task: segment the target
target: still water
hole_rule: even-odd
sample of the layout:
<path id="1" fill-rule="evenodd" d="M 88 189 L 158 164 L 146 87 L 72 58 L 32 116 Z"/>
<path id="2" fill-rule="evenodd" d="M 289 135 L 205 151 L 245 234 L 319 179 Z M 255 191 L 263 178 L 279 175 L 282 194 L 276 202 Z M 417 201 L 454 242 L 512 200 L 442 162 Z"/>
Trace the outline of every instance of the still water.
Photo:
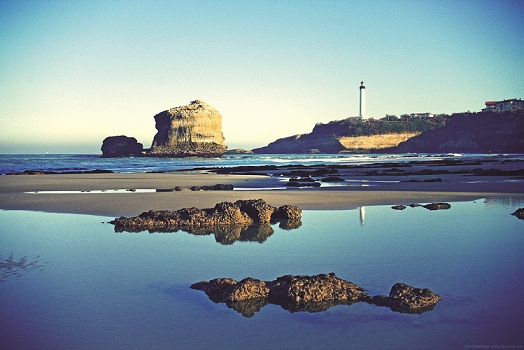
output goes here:
<path id="1" fill-rule="evenodd" d="M 397 211 L 387 206 L 376 206 L 344 211 L 303 211 L 302 227 L 288 231 L 273 225 L 274 232 L 264 242 L 240 241 L 222 245 L 213 235 L 198 236 L 183 232 L 165 233 L 115 233 L 108 217 L 0 210 L 0 349 L 232 349 L 237 348 L 270 349 L 287 348 L 378 349 L 462 349 L 470 345 L 523 345 L 524 303 L 522 292 L 524 285 L 524 222 L 509 214 L 524 204 L 511 197 L 470 202 L 452 202 L 450 210 L 430 211 L 420 207 Z M 272 279 L 285 274 L 301 274 L 310 275 L 330 272 L 366 288 L 371 295 L 386 294 L 396 281 L 431 289 L 443 298 L 434 309 L 420 315 L 396 313 L 387 308 L 362 303 L 335 306 L 324 312 L 290 312 L 270 303 L 249 319 L 223 304 L 214 304 L 204 293 L 188 288 L 191 283 L 218 277 Z"/>

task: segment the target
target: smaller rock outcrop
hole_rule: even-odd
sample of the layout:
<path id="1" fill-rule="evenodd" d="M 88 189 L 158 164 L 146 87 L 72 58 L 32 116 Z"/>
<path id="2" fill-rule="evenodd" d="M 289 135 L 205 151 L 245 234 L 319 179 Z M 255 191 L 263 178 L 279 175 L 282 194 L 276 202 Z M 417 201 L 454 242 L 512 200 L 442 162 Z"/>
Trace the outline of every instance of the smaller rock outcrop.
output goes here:
<path id="1" fill-rule="evenodd" d="M 212 301 L 225 304 L 247 317 L 251 317 L 264 306 L 270 303 L 278 305 L 291 312 L 305 311 L 310 312 L 324 311 L 335 305 L 350 305 L 358 301 L 362 301 L 381 306 L 386 306 L 397 312 L 408 313 L 421 313 L 431 310 L 441 298 L 428 289 L 415 288 L 403 283 L 398 283 L 393 286 L 388 296 L 372 296 L 366 293 L 364 289 L 353 283 L 339 278 L 333 273 L 310 276 L 296 275 L 286 275 L 271 281 L 262 281 L 248 277 L 238 282 L 230 278 L 219 278 L 208 281 L 202 281 L 191 285 L 192 289 L 204 291 Z"/>
<path id="2" fill-rule="evenodd" d="M 520 208 L 518 209 L 510 215 L 513 215 L 517 217 L 519 219 L 524 220 L 524 208 Z"/>
<path id="3" fill-rule="evenodd" d="M 423 206 L 423 207 L 429 210 L 446 210 L 451 208 L 451 205 L 448 203 L 432 203 L 424 205 Z"/>
<path id="4" fill-rule="evenodd" d="M 142 144 L 137 142 L 136 138 L 132 137 L 122 136 L 111 136 L 104 139 L 101 148 L 102 153 L 102 157 L 107 158 L 117 157 L 121 157 L 138 156 L 142 155 L 143 148 Z"/>
<path id="5" fill-rule="evenodd" d="M 389 307 L 393 310 L 405 313 L 417 313 L 419 314 L 433 309 L 437 302 L 442 298 L 428 289 L 415 288 L 403 283 L 396 283 L 392 287 L 388 297 L 384 296 L 376 296 L 372 297 L 371 303 L 380 306 L 385 306 Z"/>

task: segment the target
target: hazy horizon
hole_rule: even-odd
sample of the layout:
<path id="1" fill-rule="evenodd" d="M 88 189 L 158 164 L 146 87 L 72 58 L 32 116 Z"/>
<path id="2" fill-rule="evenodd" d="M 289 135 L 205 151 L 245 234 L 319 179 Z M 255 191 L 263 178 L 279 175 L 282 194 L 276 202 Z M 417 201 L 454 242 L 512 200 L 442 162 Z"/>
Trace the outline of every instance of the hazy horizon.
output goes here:
<path id="1" fill-rule="evenodd" d="M 142 1 L 7 1 L 0 4 L 0 87 L 0 153 L 75 153 L 98 154 L 104 137 L 119 135 L 133 136 L 147 148 L 156 132 L 153 116 L 161 111 L 200 99 L 217 109 L 223 116 L 223 133 L 229 148 L 253 148 L 263 146 L 279 138 L 311 131 L 316 123 L 343 119 L 358 114 L 358 88 L 361 80 L 366 84 L 366 112 L 373 117 L 416 112 L 449 113 L 481 110 L 485 101 L 524 97 L 524 34 L 524 2 L 511 0 L 451 1 L 331 1 Z"/>

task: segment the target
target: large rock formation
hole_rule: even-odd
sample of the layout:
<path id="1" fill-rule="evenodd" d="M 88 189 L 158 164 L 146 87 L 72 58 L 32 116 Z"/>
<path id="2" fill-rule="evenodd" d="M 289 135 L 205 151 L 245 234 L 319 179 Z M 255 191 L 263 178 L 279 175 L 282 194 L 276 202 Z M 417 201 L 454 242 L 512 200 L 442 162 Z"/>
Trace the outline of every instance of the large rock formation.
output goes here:
<path id="1" fill-rule="evenodd" d="M 205 292 L 211 300 L 218 303 L 222 302 L 247 317 L 251 317 L 264 306 L 269 303 L 276 304 L 291 312 L 303 311 L 312 312 L 324 311 L 335 305 L 350 305 L 361 300 L 376 305 L 389 307 L 394 311 L 405 313 L 421 313 L 431 310 L 441 298 L 430 290 L 417 288 L 399 282 L 393 286 L 388 296 L 372 296 L 366 293 L 364 289 L 353 283 L 339 278 L 333 273 L 311 276 L 299 276 L 288 275 L 280 277 L 273 281 L 262 281 L 248 277 L 238 282 L 230 278 L 219 278 L 208 281 L 202 281 L 191 285 L 192 289 L 201 290 Z"/>
<path id="2" fill-rule="evenodd" d="M 188 105 L 174 108 L 167 110 L 155 115 L 156 128 L 158 131 L 154 138 L 151 149 L 148 155 L 152 156 L 167 157 L 189 157 L 193 156 L 204 157 L 216 157 L 222 156 L 227 149 L 222 132 L 222 116 L 217 110 L 200 100 L 195 100 Z"/>
<path id="3" fill-rule="evenodd" d="M 104 139 L 101 149 L 102 153 L 102 157 L 106 158 L 117 157 L 139 156 L 142 155 L 143 145 L 137 141 L 134 137 L 120 136 L 112 136 Z"/>

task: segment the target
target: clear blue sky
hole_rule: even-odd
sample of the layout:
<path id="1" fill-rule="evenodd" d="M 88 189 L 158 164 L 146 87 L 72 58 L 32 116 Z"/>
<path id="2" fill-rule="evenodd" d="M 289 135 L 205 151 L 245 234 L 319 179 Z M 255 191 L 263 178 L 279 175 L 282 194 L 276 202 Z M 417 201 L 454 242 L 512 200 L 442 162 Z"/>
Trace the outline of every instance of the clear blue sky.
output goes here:
<path id="1" fill-rule="evenodd" d="M 98 153 L 103 139 L 113 135 L 132 135 L 149 148 L 155 132 L 153 115 L 166 109 L 202 99 L 220 111 L 223 117 L 223 131 L 228 148 L 262 146 L 278 138 L 311 131 L 315 123 L 341 119 L 358 114 L 358 87 L 361 80 L 366 83 L 367 115 L 379 118 L 385 115 L 418 112 L 448 113 L 482 109 L 485 101 L 524 97 L 524 0 L 483 0 L 285 1 L 214 1 L 80 0 L 46 1 L 1 0 L 0 8 L 0 152 Z"/>

